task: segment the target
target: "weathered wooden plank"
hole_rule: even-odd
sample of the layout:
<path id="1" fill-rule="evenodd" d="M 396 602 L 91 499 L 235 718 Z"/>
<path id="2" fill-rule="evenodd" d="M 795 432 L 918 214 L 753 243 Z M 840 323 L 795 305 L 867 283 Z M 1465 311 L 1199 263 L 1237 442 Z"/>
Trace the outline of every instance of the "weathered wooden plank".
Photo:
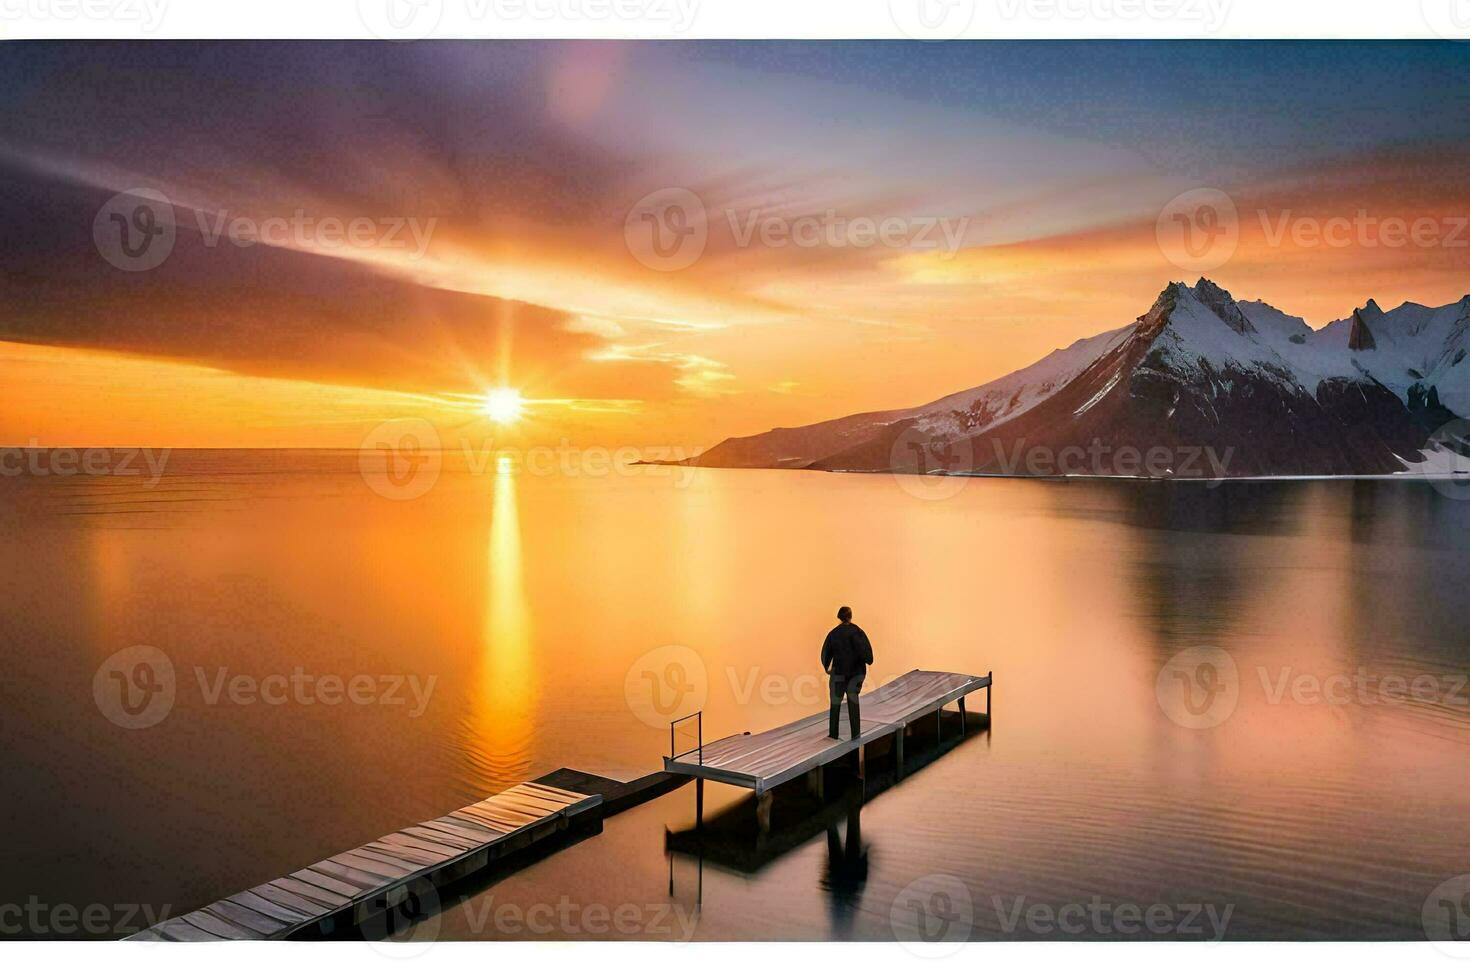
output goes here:
<path id="1" fill-rule="evenodd" d="M 289 877 L 315 885 L 321 888 L 339 895 L 345 900 L 350 900 L 365 890 L 363 885 L 341 879 L 335 876 L 316 871 L 315 866 L 293 872 Z"/>
<path id="2" fill-rule="evenodd" d="M 401 845 L 378 841 L 363 846 L 358 850 L 363 853 L 393 859 L 413 865 L 415 870 L 431 867 L 450 858 L 446 855 L 412 849 Z"/>
<path id="3" fill-rule="evenodd" d="M 471 837 L 469 832 L 463 828 L 455 827 L 451 830 L 449 825 L 424 823 L 411 828 L 403 829 L 402 833 L 422 839 L 465 850 L 469 850 L 494 840 L 498 835 L 482 829 L 479 836 Z"/>
<path id="4" fill-rule="evenodd" d="M 467 810 L 477 816 L 507 825 L 513 829 L 540 819 L 544 814 L 538 813 L 532 814 L 516 808 L 496 803 L 483 802 L 472 805 Z"/>
<path id="5" fill-rule="evenodd" d="M 230 899 L 225 899 L 211 904 L 203 910 L 243 928 L 263 936 L 273 935 L 286 926 L 300 920 L 278 920 L 258 912 Z"/>
<path id="6" fill-rule="evenodd" d="M 441 859 L 445 859 L 460 856 L 468 847 L 454 847 L 416 837 L 404 832 L 392 833 L 367 846 L 384 847 L 394 847 L 406 849 L 413 855 L 431 855 Z"/>
<path id="7" fill-rule="evenodd" d="M 306 920 L 311 914 L 297 909 L 293 909 L 272 901 L 258 894 L 254 888 L 231 896 L 228 900 L 271 918 L 285 925 L 292 925 Z"/>
<path id="8" fill-rule="evenodd" d="M 507 807 L 483 801 L 463 808 L 455 813 L 462 815 L 469 815 L 511 826 L 513 828 L 521 826 L 529 822 L 534 818 Z"/>
<path id="9" fill-rule="evenodd" d="M 460 821 L 479 826 L 484 829 L 496 831 L 502 835 L 519 829 L 519 825 L 510 825 L 475 813 L 469 810 L 459 810 L 448 816 Z"/>
<path id="10" fill-rule="evenodd" d="M 273 882 L 256 886 L 249 891 L 264 899 L 273 902 L 282 907 L 301 912 L 308 917 L 321 916 L 340 906 L 340 900 L 332 900 L 328 903 L 317 901 L 286 889 Z"/>
<path id="11" fill-rule="evenodd" d="M 392 881 L 397 876 L 397 872 L 380 873 L 345 865 L 333 859 L 325 859 L 310 866 L 310 870 L 336 878 L 346 883 L 356 884 L 365 890 L 374 888 Z"/>
<path id="12" fill-rule="evenodd" d="M 488 850 L 507 838 L 520 837 L 519 843 L 531 842 L 558 830 L 556 817 L 597 805 L 602 799 L 538 784 L 523 784 L 442 817 L 401 830 L 337 855 L 140 932 L 136 938 L 175 941 L 281 938 L 324 918 L 391 893 L 394 887 L 436 869 L 451 868 L 474 870 L 484 866 Z"/>
<path id="13" fill-rule="evenodd" d="M 202 941 L 209 942 L 218 941 L 222 938 L 190 924 L 181 918 L 169 920 L 155 927 L 164 938 L 169 941 L 197 942 Z M 139 934 L 139 938 L 145 938 L 143 934 Z"/>
<path id="14" fill-rule="evenodd" d="M 516 788 L 523 793 L 533 795 L 538 795 L 549 800 L 566 805 L 578 802 L 585 797 L 581 794 L 571 791 L 534 782 L 526 782 Z"/>
<path id="15" fill-rule="evenodd" d="M 220 918 L 205 910 L 199 910 L 182 916 L 185 922 L 222 939 L 256 939 L 263 938 L 259 934 Z"/>
<path id="16" fill-rule="evenodd" d="M 422 827 L 438 830 L 461 837 L 466 837 L 481 843 L 489 843 L 504 835 L 499 831 L 492 830 L 482 825 L 456 818 L 451 814 L 420 825 Z"/>
<path id="17" fill-rule="evenodd" d="M 472 849 L 470 846 L 454 847 L 424 840 L 401 832 L 395 832 L 364 845 L 367 850 L 379 851 L 388 856 L 430 865 L 455 858 Z"/>
<path id="18" fill-rule="evenodd" d="M 761 733 L 727 737 L 704 746 L 702 752 L 665 760 L 665 770 L 764 790 L 856 750 L 860 746 L 892 732 L 906 722 L 990 684 L 990 677 L 931 671 L 912 671 L 861 696 L 862 726 L 857 738 L 851 738 L 845 706 L 841 714 L 839 731 L 846 737 L 834 741 L 828 735 L 828 712 L 814 714 Z"/>
<path id="19" fill-rule="evenodd" d="M 359 848 L 333 856 L 330 860 L 356 870 L 379 875 L 391 880 L 419 870 L 423 865 L 405 860 L 381 855 L 374 855 Z"/>
<path id="20" fill-rule="evenodd" d="M 302 878 L 298 875 L 286 876 L 274 880 L 268 884 L 311 901 L 334 908 L 339 907 L 350 899 L 357 892 L 341 893 Z"/>
<path id="21" fill-rule="evenodd" d="M 525 792 L 519 789 L 514 789 L 494 798 L 497 803 L 503 806 L 508 806 L 538 815 L 544 815 L 556 812 L 564 808 L 564 804 L 554 802 L 535 794 Z"/>
<path id="22" fill-rule="evenodd" d="M 492 829 L 498 829 L 503 833 L 521 828 L 531 820 L 513 812 L 485 804 L 477 804 L 456 812 L 456 816 L 479 821 Z"/>

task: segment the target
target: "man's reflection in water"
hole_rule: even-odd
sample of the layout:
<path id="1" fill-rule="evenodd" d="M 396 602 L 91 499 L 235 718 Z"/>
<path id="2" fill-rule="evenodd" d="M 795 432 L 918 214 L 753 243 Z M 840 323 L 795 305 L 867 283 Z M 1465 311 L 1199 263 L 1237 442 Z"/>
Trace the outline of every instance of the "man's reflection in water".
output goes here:
<path id="1" fill-rule="evenodd" d="M 845 844 L 840 834 L 837 820 L 827 826 L 827 863 L 821 884 L 829 894 L 834 938 L 851 938 L 853 915 L 860 901 L 868 875 L 868 852 L 862 840 L 860 811 L 863 802 L 860 793 L 848 796 L 845 825 Z"/>

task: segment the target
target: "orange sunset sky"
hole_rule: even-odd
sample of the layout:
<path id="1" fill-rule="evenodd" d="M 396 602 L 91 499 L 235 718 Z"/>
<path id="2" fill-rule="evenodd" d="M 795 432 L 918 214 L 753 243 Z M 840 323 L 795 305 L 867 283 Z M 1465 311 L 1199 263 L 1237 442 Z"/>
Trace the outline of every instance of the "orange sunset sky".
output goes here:
<path id="1" fill-rule="evenodd" d="M 1465 178 L 1470 116 L 1470 50 L 1448 43 L 869 43 L 437 42 L 23 45 L 0 64 L 0 392 L 0 445 L 355 446 L 382 420 L 418 416 L 479 439 L 704 448 L 726 436 L 919 403 L 984 382 L 1143 313 L 1166 282 L 1207 275 L 1243 299 L 1261 298 L 1319 327 L 1366 302 L 1448 304 L 1470 291 L 1470 197 Z M 1155 232 L 1166 203 L 1199 187 L 1220 190 L 1237 209 L 1235 251 L 1208 271 L 1180 266 Z M 113 196 L 140 187 L 166 202 L 170 244 L 156 265 L 128 269 L 115 250 L 139 199 Z M 643 214 L 670 187 L 696 208 L 653 213 L 661 234 L 697 226 L 702 247 L 688 263 L 649 258 Z M 1291 231 L 1336 219 L 1371 229 L 1330 244 Z M 487 391 L 519 391 L 514 411 L 486 411 Z M 1390 242 L 1393 221 L 1430 230 L 1416 241 Z M 898 229 L 889 241 L 862 241 L 862 221 Z M 749 230 L 818 228 L 810 243 Z"/>

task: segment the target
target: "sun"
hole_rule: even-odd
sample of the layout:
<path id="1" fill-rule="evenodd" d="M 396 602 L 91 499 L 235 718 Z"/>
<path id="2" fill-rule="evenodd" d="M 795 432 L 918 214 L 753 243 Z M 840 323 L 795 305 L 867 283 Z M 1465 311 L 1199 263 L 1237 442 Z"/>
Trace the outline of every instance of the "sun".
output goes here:
<path id="1" fill-rule="evenodd" d="M 482 413 L 498 424 L 510 424 L 519 419 L 523 410 L 524 402 L 519 391 L 508 388 L 498 388 L 489 391 L 485 394 L 481 407 Z"/>

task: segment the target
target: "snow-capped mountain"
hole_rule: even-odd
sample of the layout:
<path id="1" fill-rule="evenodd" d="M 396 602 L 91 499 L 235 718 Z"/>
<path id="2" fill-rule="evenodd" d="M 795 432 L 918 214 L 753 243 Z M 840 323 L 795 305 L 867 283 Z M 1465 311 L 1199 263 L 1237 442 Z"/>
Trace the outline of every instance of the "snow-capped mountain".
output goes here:
<path id="1" fill-rule="evenodd" d="M 1412 469 L 1436 430 L 1470 411 L 1470 296 L 1438 309 L 1408 303 L 1385 313 L 1372 299 L 1348 317 L 1314 331 L 1303 321 L 1260 301 L 1238 303 L 1217 284 L 1202 278 L 1194 287 L 1171 282 L 1146 313 L 1129 325 L 1078 342 L 1006 377 L 916 408 L 871 413 L 724 441 L 690 463 L 734 467 L 792 467 L 879 472 L 957 472 L 1044 475 L 1075 474 L 1215 478 L 1227 476 L 1386 474 Z"/>

